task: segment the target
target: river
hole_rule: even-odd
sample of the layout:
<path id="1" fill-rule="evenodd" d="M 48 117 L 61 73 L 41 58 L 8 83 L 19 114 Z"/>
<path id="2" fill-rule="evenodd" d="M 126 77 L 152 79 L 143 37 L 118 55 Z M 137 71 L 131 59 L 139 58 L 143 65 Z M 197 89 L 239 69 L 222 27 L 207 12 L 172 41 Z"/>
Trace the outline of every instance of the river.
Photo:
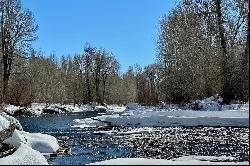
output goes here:
<path id="1" fill-rule="evenodd" d="M 249 127 L 207 127 L 203 126 L 197 127 L 193 127 L 187 126 L 183 127 L 149 128 L 144 132 L 135 132 L 137 129 L 127 127 L 116 127 L 108 126 L 104 127 L 80 129 L 70 127 L 74 124 L 73 119 L 83 119 L 98 116 L 98 113 L 91 111 L 88 112 L 75 113 L 56 115 L 45 115 L 38 117 L 19 117 L 17 118 L 20 122 L 24 130 L 30 132 L 39 132 L 49 134 L 56 137 L 60 145 L 65 151 L 64 155 L 52 156 L 45 156 L 48 160 L 49 164 L 58 165 L 81 165 L 114 158 L 135 157 L 157 158 L 170 159 L 186 155 L 217 156 L 221 156 L 225 155 L 234 157 L 234 161 L 249 161 Z"/>

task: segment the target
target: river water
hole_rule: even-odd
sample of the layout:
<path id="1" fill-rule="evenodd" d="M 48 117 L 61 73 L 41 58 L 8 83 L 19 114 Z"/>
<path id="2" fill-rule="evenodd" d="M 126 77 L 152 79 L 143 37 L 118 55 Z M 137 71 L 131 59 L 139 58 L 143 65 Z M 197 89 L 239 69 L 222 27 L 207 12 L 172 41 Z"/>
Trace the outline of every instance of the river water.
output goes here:
<path id="1" fill-rule="evenodd" d="M 178 157 L 190 155 L 213 156 L 230 156 L 234 158 L 233 161 L 249 161 L 249 126 L 243 127 L 207 127 L 203 126 L 195 127 L 188 126 L 180 127 L 171 127 L 162 128 L 158 127 L 154 128 L 147 128 L 146 132 L 132 132 L 138 130 L 130 127 L 116 127 L 108 126 L 104 127 L 80 129 L 70 127 L 75 124 L 74 119 L 83 119 L 98 116 L 98 113 L 91 111 L 89 112 L 74 113 L 57 115 L 45 115 L 38 117 L 19 117 L 17 118 L 20 122 L 24 130 L 30 132 L 39 132 L 49 134 L 55 136 L 65 153 L 54 157 L 46 156 L 48 160 L 49 164 L 58 165 L 81 165 L 114 158 L 136 157 L 153 158 L 170 159 Z"/>

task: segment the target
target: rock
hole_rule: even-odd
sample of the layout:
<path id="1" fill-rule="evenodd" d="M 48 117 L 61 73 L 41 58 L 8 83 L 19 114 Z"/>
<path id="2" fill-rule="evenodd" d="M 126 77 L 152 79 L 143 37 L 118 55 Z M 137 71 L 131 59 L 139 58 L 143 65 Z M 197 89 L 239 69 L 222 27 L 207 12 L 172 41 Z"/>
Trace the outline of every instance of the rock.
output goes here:
<path id="1" fill-rule="evenodd" d="M 101 112 L 106 112 L 107 110 L 107 108 L 103 106 L 96 106 L 94 109 L 94 111 Z"/>
<path id="2" fill-rule="evenodd" d="M 71 150 L 71 148 L 67 148 L 66 150 L 65 148 L 64 154 L 72 155 Z"/>
<path id="3" fill-rule="evenodd" d="M 57 157 L 59 155 L 56 153 L 52 153 L 51 155 L 50 153 L 50 157 Z"/>
<path id="4" fill-rule="evenodd" d="M 12 124 L 9 126 L 10 127 L 0 132 L 0 143 L 1 143 L 6 139 L 12 136 L 13 133 L 16 128 L 16 125 L 14 124 Z"/>
<path id="5" fill-rule="evenodd" d="M 0 151 L 0 158 L 5 157 L 12 154 L 16 151 L 16 148 L 10 145 L 6 144 L 1 144 Z"/>
<path id="6" fill-rule="evenodd" d="M 190 108 L 193 110 L 202 110 L 203 109 L 203 105 L 199 102 L 195 102 L 190 104 Z"/>
<path id="7" fill-rule="evenodd" d="M 48 114 L 59 114 L 59 112 L 53 109 L 43 109 L 43 113 Z"/>

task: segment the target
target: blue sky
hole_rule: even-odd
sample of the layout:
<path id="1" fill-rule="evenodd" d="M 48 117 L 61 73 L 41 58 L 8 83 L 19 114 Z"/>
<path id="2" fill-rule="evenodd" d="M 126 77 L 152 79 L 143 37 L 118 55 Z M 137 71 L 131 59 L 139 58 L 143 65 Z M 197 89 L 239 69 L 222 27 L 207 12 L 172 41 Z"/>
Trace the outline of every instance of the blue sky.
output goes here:
<path id="1" fill-rule="evenodd" d="M 174 7 L 178 0 L 69 0 L 22 0 L 24 8 L 28 8 L 32 11 L 39 26 L 38 34 L 39 39 L 33 43 L 34 48 L 43 50 L 42 51 L 47 55 L 55 51 L 57 57 L 70 54 L 83 53 L 83 49 L 86 42 L 90 43 L 96 47 L 102 47 L 113 53 L 120 62 L 122 71 L 124 71 L 131 65 L 137 63 L 142 66 L 155 62 L 155 50 L 159 24 L 159 20 L 163 15 L 168 13 L 172 7 Z"/>

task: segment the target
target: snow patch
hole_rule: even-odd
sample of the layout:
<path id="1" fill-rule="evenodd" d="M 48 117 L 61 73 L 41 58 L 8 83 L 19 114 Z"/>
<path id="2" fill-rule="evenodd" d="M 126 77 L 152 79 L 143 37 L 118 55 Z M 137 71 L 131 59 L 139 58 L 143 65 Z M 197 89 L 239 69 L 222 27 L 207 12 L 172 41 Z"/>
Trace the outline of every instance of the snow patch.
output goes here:
<path id="1" fill-rule="evenodd" d="M 13 154 L 6 157 L 0 158 L 0 165 L 48 165 L 48 163 L 46 159 L 42 154 L 37 151 L 32 149 L 32 148 L 27 145 L 23 143 L 21 143 L 19 147 Z"/>
<path id="2" fill-rule="evenodd" d="M 87 118 L 83 119 L 77 119 L 73 120 L 73 121 L 78 124 L 72 126 L 70 127 L 77 128 L 83 128 L 94 127 L 101 126 L 105 126 L 106 124 L 100 121 L 92 119 L 93 118 Z"/>
<path id="3" fill-rule="evenodd" d="M 20 111 L 18 110 L 25 108 L 23 107 L 11 105 L 5 105 L 4 107 L 4 111 L 12 115 L 17 111 Z"/>
<path id="4" fill-rule="evenodd" d="M 211 156 L 185 156 L 179 158 L 170 160 L 162 159 L 156 159 L 136 158 L 120 158 L 114 159 L 98 162 L 92 163 L 88 165 L 249 165 L 249 162 L 223 162 L 224 159 L 231 159 L 231 157 L 227 157 L 225 156 L 221 157 Z M 222 159 L 222 162 L 218 162 L 221 161 Z"/>

